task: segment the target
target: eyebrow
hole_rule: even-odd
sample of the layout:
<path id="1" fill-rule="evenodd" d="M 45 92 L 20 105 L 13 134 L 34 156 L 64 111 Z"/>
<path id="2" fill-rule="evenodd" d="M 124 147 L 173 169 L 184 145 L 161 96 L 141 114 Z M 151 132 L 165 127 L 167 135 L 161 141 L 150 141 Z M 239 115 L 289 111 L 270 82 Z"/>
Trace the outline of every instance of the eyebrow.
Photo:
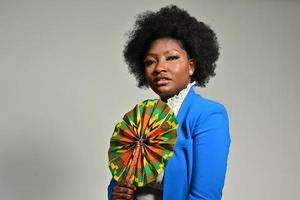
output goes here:
<path id="1" fill-rule="evenodd" d="M 179 54 L 180 52 L 176 49 L 170 49 L 172 50 L 168 50 L 163 53 L 164 55 L 169 53 L 174 50 L 178 52 Z M 148 52 L 150 53 L 146 53 L 146 55 L 158 55 L 156 53 Z"/>

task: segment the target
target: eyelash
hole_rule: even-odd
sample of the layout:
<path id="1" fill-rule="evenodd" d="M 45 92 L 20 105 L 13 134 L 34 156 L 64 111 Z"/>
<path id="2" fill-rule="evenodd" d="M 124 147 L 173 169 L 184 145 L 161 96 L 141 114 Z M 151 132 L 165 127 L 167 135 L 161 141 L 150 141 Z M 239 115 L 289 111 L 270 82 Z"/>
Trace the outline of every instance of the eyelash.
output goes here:
<path id="1" fill-rule="evenodd" d="M 178 56 L 171 56 L 167 57 L 167 60 L 176 60 L 180 57 Z"/>
<path id="2" fill-rule="evenodd" d="M 145 60 L 144 62 L 145 66 L 148 66 L 154 63 L 156 61 L 152 60 Z"/>
<path id="3" fill-rule="evenodd" d="M 144 63 L 147 67 L 148 66 L 154 63 L 155 62 L 157 61 L 151 60 L 145 60 Z M 167 61 L 172 60 L 176 60 L 180 57 L 178 56 L 170 56 L 166 58 Z"/>

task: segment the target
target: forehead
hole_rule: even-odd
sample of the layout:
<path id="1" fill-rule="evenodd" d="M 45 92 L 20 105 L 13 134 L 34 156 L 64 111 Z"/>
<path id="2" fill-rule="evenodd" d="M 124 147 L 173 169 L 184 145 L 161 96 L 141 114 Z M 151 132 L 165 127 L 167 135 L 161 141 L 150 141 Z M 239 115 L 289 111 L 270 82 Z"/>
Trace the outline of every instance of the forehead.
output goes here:
<path id="1" fill-rule="evenodd" d="M 171 38 L 160 38 L 158 39 L 157 39 L 152 42 L 151 43 L 148 50 L 147 49 L 147 54 L 158 53 L 166 53 L 164 52 L 175 50 L 181 53 L 185 53 L 185 49 L 183 49 L 183 47 L 182 43 L 178 40 Z"/>

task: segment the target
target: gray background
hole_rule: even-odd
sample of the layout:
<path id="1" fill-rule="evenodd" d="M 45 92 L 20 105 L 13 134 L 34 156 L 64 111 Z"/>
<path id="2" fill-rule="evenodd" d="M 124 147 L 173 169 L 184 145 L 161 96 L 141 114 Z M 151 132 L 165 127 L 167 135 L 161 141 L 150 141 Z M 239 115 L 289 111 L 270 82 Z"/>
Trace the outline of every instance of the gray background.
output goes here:
<path id="1" fill-rule="evenodd" d="M 32 1 L 0 0 L 0 7 L 0 200 L 93 200 L 106 199 L 106 189 L 110 176 L 107 166 L 107 151 L 110 137 L 116 122 L 139 101 L 156 96 L 149 90 L 141 90 L 137 88 L 134 78 L 129 75 L 122 57 L 122 48 L 126 40 L 125 33 L 132 28 L 135 15 L 147 9 L 155 10 L 172 2 L 170 1 L 94 1 L 90 0 L 74 1 Z M 300 22 L 300 1 L 237 1 L 223 1 L 171 1 L 187 10 L 194 16 L 210 25 L 217 32 L 221 47 L 221 56 L 218 62 L 217 75 L 205 89 L 197 89 L 202 95 L 223 103 L 229 111 L 232 142 L 223 200 L 265 200 L 300 199 L 300 165 L 299 146 L 300 114 L 299 104 Z"/>

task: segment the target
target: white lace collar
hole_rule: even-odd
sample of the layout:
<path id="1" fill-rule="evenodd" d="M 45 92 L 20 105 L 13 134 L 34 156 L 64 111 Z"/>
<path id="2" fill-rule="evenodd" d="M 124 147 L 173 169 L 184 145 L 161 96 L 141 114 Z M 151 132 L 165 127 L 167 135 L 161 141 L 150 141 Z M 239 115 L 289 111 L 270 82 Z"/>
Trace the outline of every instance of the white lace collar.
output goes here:
<path id="1" fill-rule="evenodd" d="M 195 80 L 194 82 L 188 84 L 186 88 L 180 91 L 178 95 L 175 95 L 167 100 L 167 104 L 171 107 L 177 117 L 177 115 L 181 105 L 189 91 L 192 86 L 196 84 Z"/>

